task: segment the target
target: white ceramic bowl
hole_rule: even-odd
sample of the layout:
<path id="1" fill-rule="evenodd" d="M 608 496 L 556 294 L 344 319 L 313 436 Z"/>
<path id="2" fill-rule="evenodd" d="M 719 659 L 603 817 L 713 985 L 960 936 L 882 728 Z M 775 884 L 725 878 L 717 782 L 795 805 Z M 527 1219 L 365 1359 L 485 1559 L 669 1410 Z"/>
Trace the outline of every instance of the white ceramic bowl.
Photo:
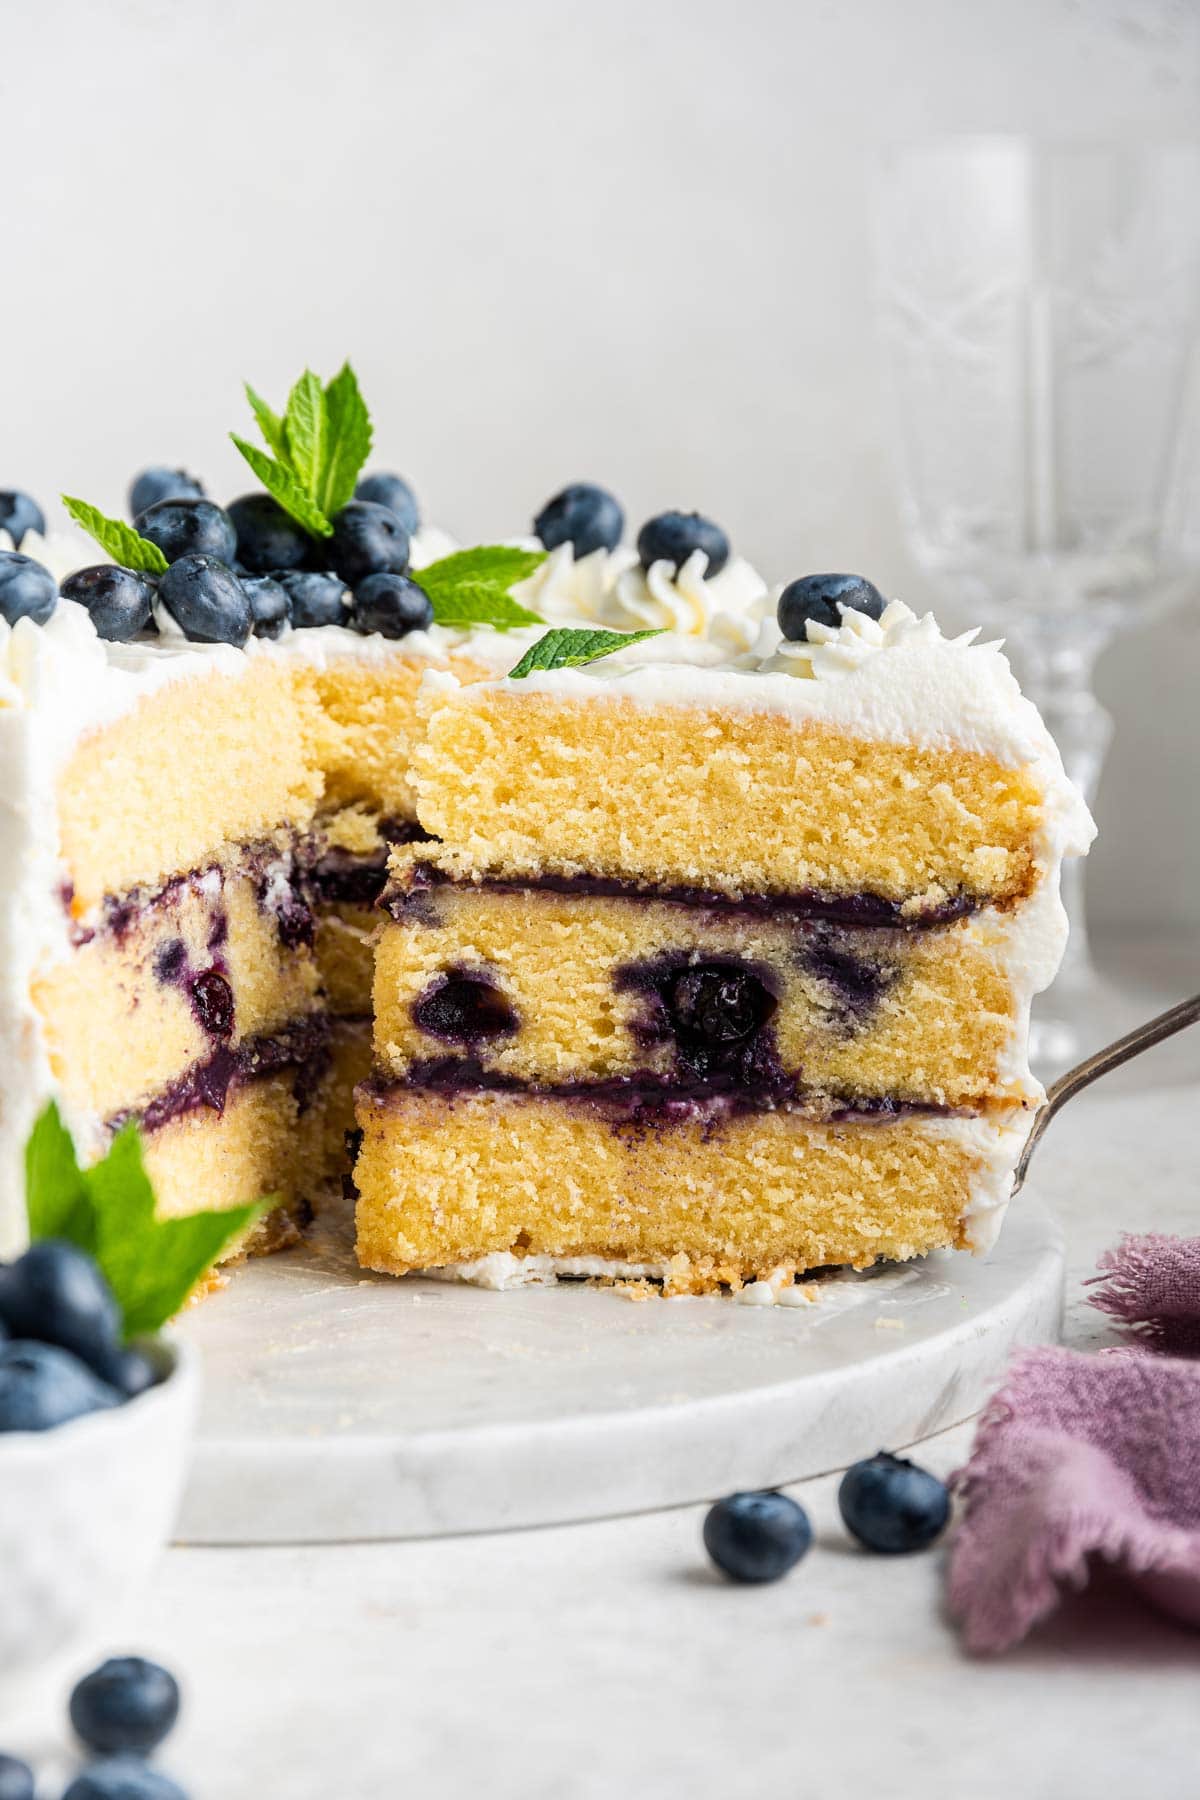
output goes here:
<path id="1" fill-rule="evenodd" d="M 200 1388 L 197 1354 L 179 1340 L 166 1339 L 158 1347 L 170 1371 L 157 1386 L 117 1408 L 85 1416 L 41 1433 L 0 1433 L 0 1684 L 25 1676 L 50 1659 L 103 1631 L 109 1614 L 144 1575 L 173 1530 Z"/>

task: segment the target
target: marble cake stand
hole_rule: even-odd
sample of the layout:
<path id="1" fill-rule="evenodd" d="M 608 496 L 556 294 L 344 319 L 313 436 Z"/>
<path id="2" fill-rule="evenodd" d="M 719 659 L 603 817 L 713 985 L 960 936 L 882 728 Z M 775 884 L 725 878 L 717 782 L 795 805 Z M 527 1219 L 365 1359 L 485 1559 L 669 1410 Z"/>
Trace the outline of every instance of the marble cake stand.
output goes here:
<path id="1" fill-rule="evenodd" d="M 698 1501 L 733 1489 L 774 1485 L 834 1469 L 881 1447 L 897 1448 L 971 1416 L 999 1381 L 1012 1345 L 1055 1337 L 1062 1312 L 1063 1254 L 1057 1230 L 1027 1191 L 1014 1206 L 998 1247 L 985 1261 L 946 1253 L 867 1277 L 835 1276 L 806 1307 L 752 1307 L 721 1298 L 633 1301 L 613 1291 L 575 1284 L 497 1292 L 412 1278 L 398 1282 L 361 1273 L 337 1227 L 290 1252 L 239 1268 L 223 1294 L 191 1312 L 181 1330 L 203 1353 L 206 1386 L 194 1462 L 179 1528 L 183 1541 L 214 1544 L 388 1539 L 552 1524 Z"/>

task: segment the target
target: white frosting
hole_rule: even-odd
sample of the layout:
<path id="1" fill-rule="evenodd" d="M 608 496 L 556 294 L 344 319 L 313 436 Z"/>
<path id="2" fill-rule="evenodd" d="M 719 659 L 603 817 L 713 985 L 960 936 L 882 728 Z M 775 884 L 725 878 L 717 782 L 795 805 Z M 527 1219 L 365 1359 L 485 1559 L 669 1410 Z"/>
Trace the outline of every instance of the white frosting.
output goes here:
<path id="1" fill-rule="evenodd" d="M 707 557 L 697 549 L 677 571 L 670 562 L 660 561 L 643 571 L 635 550 L 625 545 L 608 552 L 601 549 L 577 559 L 567 543 L 548 553 L 545 562 L 524 582 L 513 588 L 514 597 L 553 623 L 602 625 L 612 630 L 664 630 L 683 640 L 697 640 L 731 656 L 750 651 L 758 642 L 762 621 L 770 609 L 770 597 L 763 579 L 746 560 L 733 557 L 715 577 L 707 577 Z"/>
<path id="2" fill-rule="evenodd" d="M 33 531 L 25 532 L 20 547 L 20 553 L 43 565 L 49 571 L 60 586 L 67 576 L 82 568 L 105 564 L 111 560 L 92 539 L 75 532 L 56 530 L 43 535 Z M 6 530 L 0 530 L 0 550 L 10 551 L 15 548 L 11 535 Z"/>

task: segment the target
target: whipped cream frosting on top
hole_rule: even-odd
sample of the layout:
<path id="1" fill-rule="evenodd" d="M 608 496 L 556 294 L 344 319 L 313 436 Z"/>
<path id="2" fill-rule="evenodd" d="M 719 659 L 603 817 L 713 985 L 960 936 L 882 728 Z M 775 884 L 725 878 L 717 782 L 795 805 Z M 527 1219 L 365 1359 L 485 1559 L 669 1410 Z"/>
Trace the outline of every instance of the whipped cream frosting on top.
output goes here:
<path id="1" fill-rule="evenodd" d="M 513 588 L 515 598 L 554 624 L 591 624 L 626 631 L 654 629 L 713 644 L 729 655 L 745 654 L 755 646 L 772 603 L 764 580 L 747 560 L 734 557 L 713 577 L 707 577 L 707 556 L 695 550 L 677 570 L 669 561 L 660 561 L 643 570 L 635 549 L 623 544 L 610 551 L 600 549 L 576 559 L 569 543 L 548 552 L 545 562 L 526 580 Z"/>

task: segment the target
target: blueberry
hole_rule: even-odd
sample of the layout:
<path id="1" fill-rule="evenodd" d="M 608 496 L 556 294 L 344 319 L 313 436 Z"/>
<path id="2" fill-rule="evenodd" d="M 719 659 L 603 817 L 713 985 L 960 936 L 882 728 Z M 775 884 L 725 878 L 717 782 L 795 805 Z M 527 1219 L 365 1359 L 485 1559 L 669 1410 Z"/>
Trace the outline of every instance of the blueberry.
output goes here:
<path id="1" fill-rule="evenodd" d="M 206 494 L 201 483 L 182 469 L 173 469 L 163 466 L 152 466 L 142 471 L 134 480 L 129 489 L 128 502 L 130 517 L 135 519 L 149 508 L 164 501 L 203 499 Z"/>
<path id="2" fill-rule="evenodd" d="M 37 1341 L 14 1339 L 0 1346 L 0 1433 L 50 1430 L 80 1416 L 119 1405 L 123 1397 L 76 1356 L 55 1345 Z"/>
<path id="3" fill-rule="evenodd" d="M 509 1001 L 486 974 L 449 973 L 435 978 L 418 998 L 412 1009 L 414 1021 L 420 1030 L 446 1041 L 470 1045 L 514 1034 L 518 1028 L 517 1016 Z"/>
<path id="4" fill-rule="evenodd" d="M 292 608 L 288 593 L 278 580 L 269 575 L 247 575 L 241 582 L 250 603 L 254 635 L 277 639 L 291 622 Z"/>
<path id="5" fill-rule="evenodd" d="M 21 617 L 29 617 L 37 624 L 44 624 L 54 612 L 58 596 L 57 585 L 49 571 L 41 564 L 18 552 L 0 551 L 0 617 L 14 625 Z"/>
<path id="6" fill-rule="evenodd" d="M 209 1036 L 221 1040 L 227 1040 L 233 1033 L 235 1014 L 235 1001 L 230 983 L 216 970 L 211 968 L 196 975 L 190 983 L 190 999 L 198 1021 Z"/>
<path id="7" fill-rule="evenodd" d="M 706 1515 L 703 1530 L 704 1545 L 715 1565 L 732 1580 L 743 1583 L 760 1583 L 778 1580 L 804 1556 L 812 1542 L 812 1526 L 804 1509 L 789 1497 L 773 1491 L 735 1493 L 716 1503 Z"/>
<path id="8" fill-rule="evenodd" d="M 109 641 L 128 642 L 149 625 L 155 589 L 144 574 L 109 564 L 87 567 L 68 576 L 61 585 L 61 597 L 82 604 L 88 611 L 99 636 Z"/>
<path id="9" fill-rule="evenodd" d="M 97 1760 L 73 1779 L 61 1800 L 188 1800 L 184 1790 L 162 1773 L 134 1757 L 119 1756 Z"/>
<path id="10" fill-rule="evenodd" d="M 14 1262 L 0 1269 L 0 1311 L 13 1338 L 34 1339 L 66 1349 L 96 1370 L 120 1339 L 121 1315 L 111 1289 L 94 1260 L 70 1242 L 49 1238 L 37 1241 Z"/>
<path id="11" fill-rule="evenodd" d="M 619 544 L 624 527 L 624 513 L 617 499 L 605 489 L 589 483 L 574 483 L 565 488 L 546 503 L 534 521 L 534 533 L 549 551 L 565 543 L 572 544 L 575 557 L 580 558 L 599 549 L 612 550 Z"/>
<path id="12" fill-rule="evenodd" d="M 135 523 L 138 534 L 156 544 L 170 564 L 190 554 L 209 556 L 227 565 L 236 558 L 238 546 L 234 525 L 228 513 L 214 503 L 204 499 L 159 502 L 136 516 Z"/>
<path id="13" fill-rule="evenodd" d="M 931 1473 L 908 1461 L 881 1451 L 875 1456 L 852 1465 L 843 1478 L 838 1491 L 838 1503 L 843 1520 L 851 1534 L 867 1548 L 882 1554 L 903 1554 L 923 1549 L 933 1542 L 946 1526 L 950 1512 L 949 1489 Z"/>
<path id="14" fill-rule="evenodd" d="M 159 598 L 189 639 L 202 642 L 222 642 L 243 646 L 250 635 L 253 622 L 250 601 L 241 583 L 225 563 L 211 556 L 196 553 L 172 563 L 159 582 Z"/>
<path id="15" fill-rule="evenodd" d="M 0 1751 L 0 1800 L 35 1800 L 35 1783 L 32 1771 L 26 1763 Z"/>
<path id="16" fill-rule="evenodd" d="M 656 561 L 667 561 L 677 571 L 694 551 L 701 550 L 707 558 L 706 576 L 713 577 L 723 569 L 730 555 L 729 539 L 721 528 L 700 514 L 668 511 L 651 518 L 642 526 L 637 539 L 637 550 L 642 566 L 648 570 Z"/>
<path id="17" fill-rule="evenodd" d="M 293 571 L 280 573 L 277 578 L 290 600 L 292 624 L 296 627 L 309 627 L 348 623 L 345 584 L 337 575 L 316 571 Z"/>
<path id="18" fill-rule="evenodd" d="M 0 530 L 6 531 L 12 541 L 14 550 L 19 550 L 26 532 L 32 531 L 41 536 L 45 536 L 46 526 L 44 516 L 39 506 L 29 495 L 19 490 L 0 490 Z"/>
<path id="19" fill-rule="evenodd" d="M 409 565 L 409 536 L 400 518 L 388 508 L 373 502 L 354 500 L 343 507 L 333 518 L 334 534 L 328 545 L 329 564 L 351 588 L 373 573 L 382 572 L 405 574 Z"/>
<path id="20" fill-rule="evenodd" d="M 388 638 L 399 638 L 414 630 L 426 629 L 433 621 L 433 606 L 427 595 L 417 582 L 405 575 L 382 572 L 367 576 L 354 590 L 353 623 L 362 633 L 376 632 Z"/>
<path id="21" fill-rule="evenodd" d="M 132 1399 L 158 1385 L 163 1378 L 161 1368 L 147 1351 L 132 1345 L 118 1349 L 107 1362 L 104 1378 L 126 1399 Z"/>
<path id="22" fill-rule="evenodd" d="M 399 519 L 410 537 L 418 531 L 421 522 L 418 503 L 410 484 L 396 474 L 377 472 L 366 476 L 359 481 L 355 489 L 355 500 L 375 503 L 390 509 Z"/>
<path id="23" fill-rule="evenodd" d="M 258 573 L 299 568 L 305 564 L 312 548 L 312 539 L 284 510 L 270 494 L 254 493 L 235 499 L 226 510 L 235 530 L 238 559 L 249 572 Z"/>
<path id="24" fill-rule="evenodd" d="M 878 621 L 887 603 L 873 584 L 864 578 L 853 574 L 828 573 L 805 576 L 792 581 L 783 590 L 778 601 L 777 618 L 780 630 L 786 639 L 801 642 L 806 640 L 806 628 L 809 620 L 835 629 L 842 624 L 842 609 L 856 610 Z"/>
<path id="25" fill-rule="evenodd" d="M 702 964 L 684 970 L 675 980 L 667 997 L 668 1011 L 678 1032 L 710 1044 L 734 1043 L 756 1032 L 776 1011 L 777 1002 L 757 975 L 734 964 Z"/>
<path id="26" fill-rule="evenodd" d="M 146 1756 L 164 1740 L 175 1724 L 180 1711 L 180 1691 L 176 1679 L 162 1666 L 137 1656 L 111 1658 L 76 1683 L 69 1700 L 69 1717 L 76 1734 L 88 1748 L 103 1753 L 133 1753 Z"/>

